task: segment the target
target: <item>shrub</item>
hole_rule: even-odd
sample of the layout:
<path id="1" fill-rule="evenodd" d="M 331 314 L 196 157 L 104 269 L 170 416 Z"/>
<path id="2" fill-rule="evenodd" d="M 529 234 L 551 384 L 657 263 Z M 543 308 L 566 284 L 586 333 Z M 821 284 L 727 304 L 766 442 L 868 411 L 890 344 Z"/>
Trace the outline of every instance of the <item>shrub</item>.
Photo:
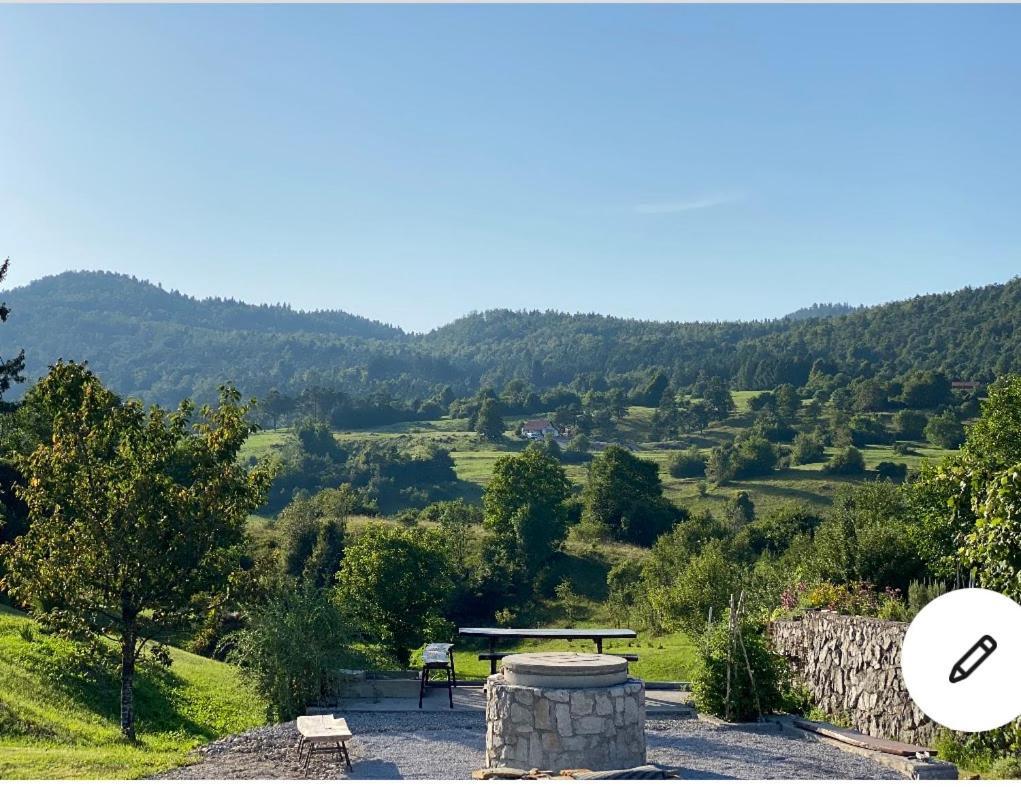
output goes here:
<path id="1" fill-rule="evenodd" d="M 742 621 L 740 634 L 744 647 L 738 642 L 732 648 L 728 621 L 723 621 L 710 629 L 702 640 L 702 659 L 693 676 L 692 689 L 698 710 L 732 721 L 754 721 L 761 715 L 786 709 L 785 695 L 792 689 L 786 661 L 771 651 L 761 626 L 750 621 Z M 727 705 L 728 665 L 730 676 L 730 701 Z"/>
<path id="2" fill-rule="evenodd" d="M 894 414 L 892 422 L 893 428 L 898 438 L 902 440 L 914 440 L 921 439 L 928 422 L 927 416 L 921 412 L 910 410 L 903 410 Z"/>
<path id="3" fill-rule="evenodd" d="M 945 586 L 940 583 L 915 580 L 909 584 L 908 593 L 908 610 L 909 614 L 912 618 L 920 612 L 922 608 L 930 602 L 946 592 Z"/>
<path id="4" fill-rule="evenodd" d="M 234 646 L 232 658 L 253 681 L 267 702 L 268 719 L 282 721 L 292 719 L 333 692 L 340 668 L 358 665 L 358 658 L 350 649 L 351 633 L 340 612 L 330 601 L 325 591 L 311 582 L 298 582 L 286 579 L 266 594 L 263 600 L 245 610 L 248 626 L 228 636 Z"/>
<path id="5" fill-rule="evenodd" d="M 871 443 L 880 444 L 891 442 L 889 433 L 884 425 L 878 418 L 856 414 L 849 422 L 849 427 L 851 431 L 851 439 L 854 445 L 861 447 Z"/>
<path id="6" fill-rule="evenodd" d="M 955 449 L 960 447 L 965 438 L 964 428 L 956 416 L 948 412 L 943 414 L 932 417 L 925 429 L 925 435 L 927 440 L 937 446 L 948 449 Z"/>
<path id="7" fill-rule="evenodd" d="M 846 446 L 836 452 L 824 466 L 824 472 L 836 475 L 847 475 L 862 474 L 866 468 L 862 452 L 853 446 Z"/>
<path id="8" fill-rule="evenodd" d="M 886 461 L 879 463 L 876 467 L 877 476 L 881 479 L 893 481 L 903 481 L 906 477 L 909 469 L 905 463 L 897 463 Z"/>
<path id="9" fill-rule="evenodd" d="M 819 461 L 825 458 L 825 450 L 821 439 L 816 434 L 800 433 L 795 437 L 792 447 L 792 460 L 793 464 L 798 465 L 807 464 Z"/>
<path id="10" fill-rule="evenodd" d="M 669 474 L 675 478 L 686 478 L 704 476 L 707 458 L 698 449 L 692 448 L 688 450 L 672 454 L 669 464 Z"/>

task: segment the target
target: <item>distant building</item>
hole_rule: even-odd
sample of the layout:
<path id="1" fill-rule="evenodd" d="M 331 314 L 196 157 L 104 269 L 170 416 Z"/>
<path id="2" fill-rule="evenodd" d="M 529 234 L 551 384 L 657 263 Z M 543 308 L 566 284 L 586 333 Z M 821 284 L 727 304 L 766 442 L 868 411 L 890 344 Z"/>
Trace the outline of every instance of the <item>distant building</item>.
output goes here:
<path id="1" fill-rule="evenodd" d="M 955 380 L 951 382 L 951 390 L 972 391 L 980 389 L 982 385 L 980 382 L 970 381 Z"/>
<path id="2" fill-rule="evenodd" d="M 521 436 L 533 440 L 537 440 L 544 439 L 548 437 L 559 437 L 560 433 L 548 419 L 532 419 L 524 422 L 521 428 Z"/>

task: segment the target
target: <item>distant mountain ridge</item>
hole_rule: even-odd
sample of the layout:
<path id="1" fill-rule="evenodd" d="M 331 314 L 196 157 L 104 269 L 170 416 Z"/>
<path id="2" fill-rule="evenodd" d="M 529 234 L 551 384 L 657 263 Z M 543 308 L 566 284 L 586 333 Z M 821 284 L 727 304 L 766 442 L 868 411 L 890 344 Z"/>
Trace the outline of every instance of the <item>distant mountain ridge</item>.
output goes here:
<path id="1" fill-rule="evenodd" d="M 584 385 L 600 385 L 600 379 L 628 386 L 661 368 L 677 386 L 691 384 L 700 374 L 719 375 L 742 389 L 770 388 L 782 382 L 804 383 L 813 367 L 854 376 L 898 376 L 916 369 L 940 370 L 955 378 L 987 380 L 1006 371 L 1021 371 L 1021 280 L 861 308 L 838 304 L 815 304 L 781 319 L 740 322 L 662 322 L 550 311 L 494 310 L 470 314 L 425 334 L 408 334 L 401 329 L 341 311 L 300 312 L 284 306 L 253 306 L 229 299 L 195 299 L 125 275 L 96 272 L 73 272 L 47 277 L 3 294 L 13 314 L 0 329 L 0 351 L 26 350 L 29 380 L 36 379 L 57 358 L 85 360 L 119 393 L 171 405 L 185 396 L 210 401 L 223 381 L 232 380 L 247 395 L 261 395 L 273 387 L 294 393 L 315 385 L 337 387 L 353 394 L 426 399 L 448 386 L 459 396 L 519 378 L 540 389 L 585 379 Z"/>

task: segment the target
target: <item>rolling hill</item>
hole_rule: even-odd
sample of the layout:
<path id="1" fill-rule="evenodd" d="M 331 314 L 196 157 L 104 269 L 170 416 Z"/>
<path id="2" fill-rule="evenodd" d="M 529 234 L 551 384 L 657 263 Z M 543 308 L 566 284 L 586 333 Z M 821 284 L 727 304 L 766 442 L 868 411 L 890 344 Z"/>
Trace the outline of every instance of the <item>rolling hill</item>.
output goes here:
<path id="1" fill-rule="evenodd" d="M 584 314 L 502 310 L 474 313 L 421 336 L 341 311 L 301 312 L 285 306 L 254 306 L 223 299 L 199 300 L 128 276 L 95 272 L 71 272 L 42 279 L 4 294 L 13 314 L 0 332 L 0 348 L 26 349 L 30 381 L 41 375 L 55 358 L 87 360 L 108 385 L 121 393 L 171 405 L 187 395 L 203 402 L 214 398 L 218 384 L 230 379 L 248 395 L 261 395 L 273 387 L 294 393 L 313 385 L 337 387 L 357 396 L 385 392 L 399 398 L 428 397 L 447 385 L 459 396 L 518 377 L 541 389 L 570 383 L 579 376 L 604 376 L 628 385 L 646 376 L 652 367 L 662 368 L 677 386 L 692 383 L 701 373 L 723 377 L 738 389 L 767 389 L 784 382 L 803 384 L 813 367 L 854 376 L 899 376 L 914 370 L 940 370 L 952 377 L 987 381 L 1004 372 L 1021 370 L 1021 280 L 923 297 L 844 312 L 844 308 L 813 307 L 780 320 L 737 322 L 657 322 Z"/>

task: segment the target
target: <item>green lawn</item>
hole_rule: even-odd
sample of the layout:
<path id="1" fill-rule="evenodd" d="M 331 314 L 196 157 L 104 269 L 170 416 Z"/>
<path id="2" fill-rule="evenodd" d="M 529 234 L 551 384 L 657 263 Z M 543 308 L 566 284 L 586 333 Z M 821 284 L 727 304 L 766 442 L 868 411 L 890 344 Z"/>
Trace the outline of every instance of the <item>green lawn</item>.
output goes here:
<path id="1" fill-rule="evenodd" d="M 625 653 L 637 655 L 639 660 L 629 665 L 630 673 L 645 680 L 656 681 L 689 681 L 698 658 L 695 646 L 684 634 L 679 633 L 656 637 L 650 637 L 643 634 L 634 640 L 607 640 L 604 644 L 604 653 Z M 479 680 L 489 675 L 490 661 L 478 659 L 478 654 L 486 652 L 485 640 L 473 640 L 465 638 L 458 641 L 455 651 L 455 665 L 458 678 Z M 577 640 L 534 640 L 518 641 L 508 640 L 497 643 L 501 652 L 573 651 L 582 652 L 595 652 L 593 642 Z M 578 624 L 578 628 L 590 626 L 604 628 L 606 623 Z"/>
<path id="2" fill-rule="evenodd" d="M 192 749 L 202 743 L 265 723 L 264 704 L 231 666 L 171 648 L 174 663 L 168 671 L 152 667 L 143 668 L 136 682 L 138 745 L 124 744 L 118 729 L 119 682 L 114 668 L 80 664 L 67 641 L 41 634 L 37 625 L 11 609 L 0 605 L 0 664 L 4 665 L 0 681 L 0 779 L 135 778 L 146 776 L 193 760 Z"/>

